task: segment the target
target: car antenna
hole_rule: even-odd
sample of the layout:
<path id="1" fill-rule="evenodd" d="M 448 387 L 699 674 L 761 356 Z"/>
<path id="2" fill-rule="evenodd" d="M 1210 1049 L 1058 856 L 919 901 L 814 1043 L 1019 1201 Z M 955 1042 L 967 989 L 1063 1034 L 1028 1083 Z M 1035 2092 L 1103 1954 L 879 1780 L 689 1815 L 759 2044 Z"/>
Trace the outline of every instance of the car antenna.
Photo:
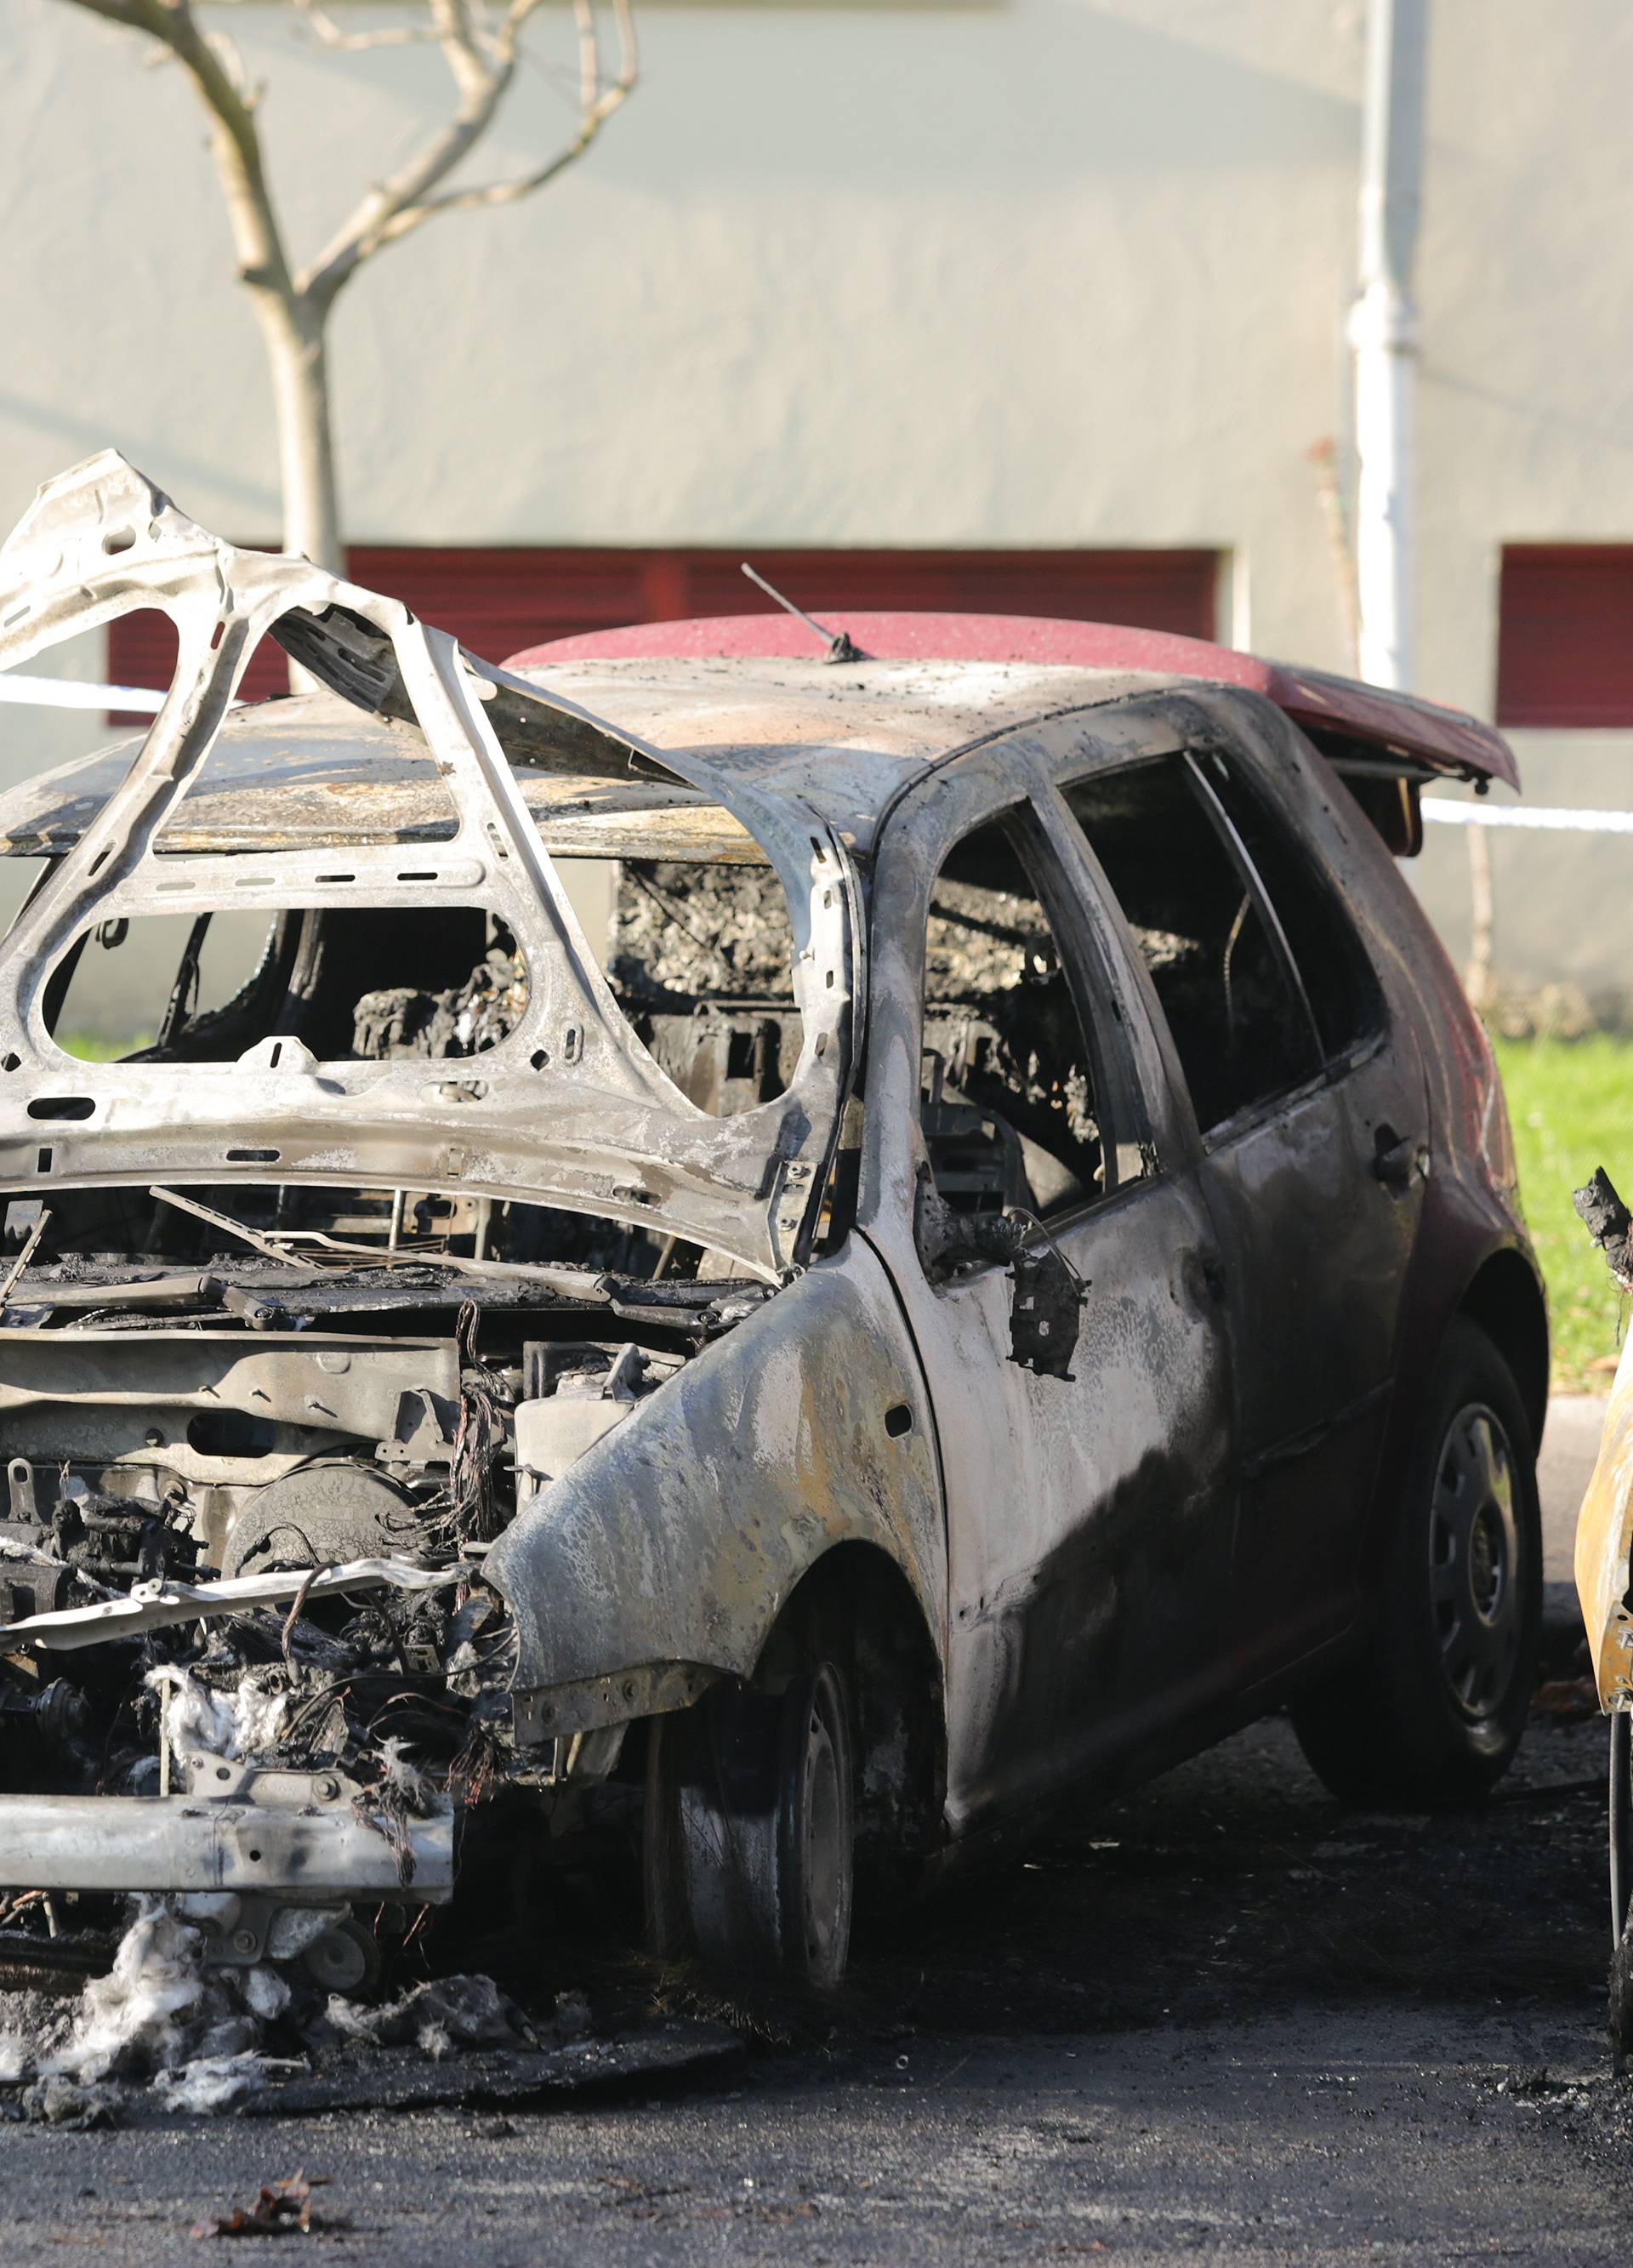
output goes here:
<path id="1" fill-rule="evenodd" d="M 777 590 L 746 560 L 739 563 L 744 575 L 825 643 L 827 648 L 826 659 L 831 663 L 850 663 L 869 659 L 843 630 L 832 633 Z"/>

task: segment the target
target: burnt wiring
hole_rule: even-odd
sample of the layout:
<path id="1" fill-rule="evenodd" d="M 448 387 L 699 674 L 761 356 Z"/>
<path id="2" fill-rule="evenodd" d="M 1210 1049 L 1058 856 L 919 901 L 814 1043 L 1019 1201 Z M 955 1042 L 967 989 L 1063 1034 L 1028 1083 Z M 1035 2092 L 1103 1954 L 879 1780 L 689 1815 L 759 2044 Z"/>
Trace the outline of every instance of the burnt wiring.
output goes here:
<path id="1" fill-rule="evenodd" d="M 455 1335 L 460 1372 L 460 1403 L 451 1469 L 453 1532 L 460 1544 L 492 1542 L 505 1524 L 492 1486 L 494 1463 L 505 1438 L 505 1413 L 514 1406 L 514 1395 L 504 1375 L 483 1362 L 477 1345 L 481 1311 L 468 1300 L 459 1307 Z"/>
<path id="2" fill-rule="evenodd" d="M 160 1049 L 172 1047 L 188 1025 L 197 998 L 202 949 L 212 923 L 212 913 L 206 911 L 199 913 L 192 924 L 179 962 L 176 976 L 167 1003 L 156 1044 Z"/>

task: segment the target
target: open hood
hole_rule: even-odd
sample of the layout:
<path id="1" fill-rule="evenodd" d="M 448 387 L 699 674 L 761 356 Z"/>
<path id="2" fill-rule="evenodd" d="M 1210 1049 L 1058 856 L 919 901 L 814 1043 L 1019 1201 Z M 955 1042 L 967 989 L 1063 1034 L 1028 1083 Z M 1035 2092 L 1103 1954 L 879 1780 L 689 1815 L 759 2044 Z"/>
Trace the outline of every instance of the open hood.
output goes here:
<path id="1" fill-rule="evenodd" d="M 798 1260 L 822 1185 L 849 1076 L 857 934 L 850 864 L 832 828 L 795 794 L 766 789 L 691 750 L 656 749 L 572 703 L 474 658 L 401 606 L 297 559 L 236 549 L 192 523 L 121 456 L 107 452 L 48 484 L 0 552 L 0 670 L 136 608 L 163 608 L 177 627 L 180 658 L 167 698 L 119 782 L 37 847 L 58 854 L 0 947 L 0 1187 L 38 1197 L 55 1184 L 290 1182 L 446 1189 L 592 1213 L 695 1240 L 772 1278 Z M 232 1064 L 77 1063 L 54 1045 L 45 1006 L 52 972 L 91 929 L 155 914 L 360 908 L 414 910 L 474 903 L 506 927 L 528 968 L 527 1000 L 514 1027 L 472 1062 L 318 1060 L 298 1041 L 267 1039 Z M 709 806 L 775 870 L 789 902 L 798 1058 L 776 1099 L 724 1117 L 697 1108 L 642 1044 L 598 966 L 541 839 L 525 780 L 546 790 L 577 782 L 588 799 Z M 451 821 L 405 854 L 395 829 L 330 832 L 318 847 L 221 850 L 181 811 L 205 773 L 250 652 L 265 634 L 377 727 L 350 740 L 365 789 L 376 766 L 430 763 L 452 806 Z"/>

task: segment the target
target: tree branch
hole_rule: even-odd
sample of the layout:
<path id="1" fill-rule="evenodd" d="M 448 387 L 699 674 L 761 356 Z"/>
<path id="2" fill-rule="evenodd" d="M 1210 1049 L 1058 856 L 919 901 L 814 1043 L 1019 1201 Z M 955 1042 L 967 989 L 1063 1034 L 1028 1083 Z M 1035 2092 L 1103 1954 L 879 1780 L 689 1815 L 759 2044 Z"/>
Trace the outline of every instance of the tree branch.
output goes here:
<path id="1" fill-rule="evenodd" d="M 344 33 L 316 0 L 291 0 L 294 6 L 322 44 L 335 49 L 349 52 L 366 52 L 388 47 L 425 43 L 439 36 L 430 24 L 388 27 L 368 33 Z"/>
<path id="2" fill-rule="evenodd" d="M 266 177 L 254 117 L 255 98 L 244 84 L 231 48 L 202 33 L 192 13 L 191 0 L 72 0 L 86 11 L 150 34 L 186 69 L 209 114 L 210 150 L 224 194 L 241 280 L 253 290 L 273 294 L 290 310 L 297 294 Z"/>
<path id="3" fill-rule="evenodd" d="M 456 91 L 454 114 L 392 177 L 372 188 L 316 262 L 298 273 L 291 267 L 263 160 L 255 114 L 259 98 L 230 40 L 201 31 L 191 0 L 69 0 L 88 13 L 151 36 L 155 60 L 174 59 L 186 70 L 208 116 L 210 151 L 224 195 L 241 281 L 250 293 L 267 355 L 277 427 L 286 544 L 338 571 L 342 556 L 326 355 L 327 319 L 336 294 L 364 260 L 442 211 L 515 202 L 543 186 L 581 156 L 635 86 L 638 70 L 632 0 L 609 0 L 617 32 L 617 69 L 605 77 L 597 0 L 573 0 L 577 33 L 577 122 L 570 140 L 544 164 L 511 180 L 452 189 L 441 187 L 488 129 L 516 77 L 523 29 L 544 0 L 504 0 L 495 20 L 485 0 L 422 0 L 429 20 L 422 32 L 345 33 L 320 0 L 291 0 L 317 38 L 334 47 L 357 48 L 436 40 Z"/>
<path id="4" fill-rule="evenodd" d="M 443 211 L 513 202 L 540 188 L 581 157 L 636 85 L 639 63 L 631 0 L 611 0 L 617 33 L 618 64 L 613 78 L 604 81 L 598 33 L 597 0 L 574 0 L 579 52 L 579 122 L 570 142 L 542 166 L 512 180 L 433 194 L 485 132 L 515 77 L 520 31 L 541 0 L 510 0 L 499 26 L 489 33 L 474 28 L 466 0 L 430 0 L 438 36 L 460 100 L 452 118 L 394 175 L 373 188 L 315 262 L 298 280 L 298 289 L 325 308 L 362 261 Z"/>

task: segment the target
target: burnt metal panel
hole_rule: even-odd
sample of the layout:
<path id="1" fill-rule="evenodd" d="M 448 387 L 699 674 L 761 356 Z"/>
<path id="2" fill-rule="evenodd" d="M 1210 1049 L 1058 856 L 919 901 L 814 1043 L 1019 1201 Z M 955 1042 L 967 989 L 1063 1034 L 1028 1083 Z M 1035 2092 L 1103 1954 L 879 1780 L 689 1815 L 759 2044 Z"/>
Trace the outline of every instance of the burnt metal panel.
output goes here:
<path id="1" fill-rule="evenodd" d="M 639 739 L 472 659 L 399 604 L 340 582 L 304 561 L 237 551 L 197 528 L 112 452 L 48 486 L 0 554 L 0 668 L 141 604 L 161 603 L 177 622 L 181 655 L 169 696 L 129 772 L 51 870 L 0 945 L 0 1181 L 17 1189 L 110 1182 L 277 1180 L 355 1186 L 467 1186 L 474 1194 L 550 1203 L 636 1224 L 654 1219 L 769 1277 L 793 1263 L 817 1196 L 846 1088 L 856 970 L 846 853 L 826 822 L 799 799 L 686 755 L 646 758 Z M 268 1042 L 236 1065 L 77 1064 L 61 1055 L 46 1027 L 45 991 L 53 969 L 88 927 L 151 913 L 364 904 L 404 910 L 474 902 L 505 923 L 531 973 L 527 1004 L 515 1027 L 483 1057 L 482 1081 L 460 1085 L 413 1061 L 318 1063 L 298 1046 Z M 723 1121 L 693 1105 L 636 1038 L 596 963 L 517 784 L 515 757 L 567 779 L 646 772 L 704 790 L 755 836 L 789 895 L 803 1045 L 784 1094 Z M 208 758 L 251 648 L 273 628 L 306 664 L 365 711 L 415 718 L 456 808 L 452 836 L 413 848 L 353 846 L 340 867 L 327 850 L 164 858 L 154 848 Z M 263 1146 L 253 1164 L 228 1154 L 248 1118 Z"/>
<path id="2" fill-rule="evenodd" d="M 905 1572 L 939 1646 L 945 1591 L 942 1509 L 930 1411 L 912 1344 L 884 1271 L 864 1241 L 853 1237 L 840 1255 L 818 1263 L 645 1400 L 519 1515 L 489 1552 L 484 1574 L 507 1598 L 519 1630 L 518 1693 L 581 1685 L 658 1666 L 691 1664 L 747 1677 L 754 1669 L 771 1626 L 802 1576 L 835 1544 L 857 1540 L 877 1545 Z"/>

